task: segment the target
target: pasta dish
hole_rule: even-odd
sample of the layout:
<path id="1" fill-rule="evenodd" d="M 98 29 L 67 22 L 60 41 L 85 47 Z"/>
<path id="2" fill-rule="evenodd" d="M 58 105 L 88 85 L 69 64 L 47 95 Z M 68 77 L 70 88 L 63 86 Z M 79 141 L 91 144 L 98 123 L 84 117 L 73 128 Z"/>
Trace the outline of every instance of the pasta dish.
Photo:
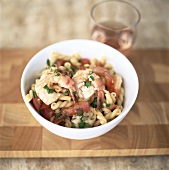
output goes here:
<path id="1" fill-rule="evenodd" d="M 39 76 L 31 86 L 26 97 L 27 101 L 32 103 L 33 106 L 40 115 L 49 121 L 59 125 L 71 128 L 88 128 L 97 126 L 102 125 L 112 120 L 116 117 L 119 116 L 123 109 L 124 99 L 124 90 L 122 82 L 122 77 L 115 72 L 112 65 L 108 62 L 104 56 L 100 59 L 93 58 L 91 59 L 84 58 L 78 54 L 74 54 L 69 56 L 52 51 L 50 55 L 46 62 L 46 68 L 40 72 L 38 76 Z"/>

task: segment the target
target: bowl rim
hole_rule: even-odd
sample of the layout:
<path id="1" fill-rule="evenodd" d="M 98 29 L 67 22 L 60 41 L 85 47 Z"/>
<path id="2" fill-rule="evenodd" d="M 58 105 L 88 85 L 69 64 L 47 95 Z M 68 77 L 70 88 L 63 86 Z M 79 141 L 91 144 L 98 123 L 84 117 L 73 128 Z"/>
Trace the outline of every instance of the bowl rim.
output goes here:
<path id="1" fill-rule="evenodd" d="M 114 122 L 121 122 L 128 113 L 134 104 L 137 98 L 139 89 L 139 82 L 138 77 L 136 71 L 134 67 L 128 59 L 121 53 L 115 49 L 105 44 L 93 40 L 83 39 L 68 39 L 70 40 L 65 40 L 54 43 L 42 49 L 34 55 L 32 57 L 28 62 L 25 67 L 22 74 L 21 79 L 20 87 L 21 89 L 21 94 L 24 101 L 28 109 L 34 117 L 43 127 L 45 126 L 41 124 L 43 123 L 39 121 L 39 119 L 43 120 L 44 121 L 51 126 L 61 129 L 68 130 L 72 132 L 81 132 L 83 131 L 85 133 L 89 131 L 93 131 L 102 129 L 103 127 L 106 128 L 110 126 L 110 124 L 114 124 Z M 97 127 L 85 128 L 71 128 L 58 125 L 51 122 L 42 117 L 33 107 L 30 103 L 31 102 L 27 102 L 26 99 L 25 95 L 26 93 L 24 89 L 24 81 L 25 77 L 28 67 L 33 60 L 42 53 L 53 46 L 64 43 L 70 43 L 72 42 L 79 42 L 92 43 L 96 45 L 99 44 L 97 45 L 105 46 L 105 48 L 110 48 L 114 50 L 121 55 L 122 55 L 125 60 L 127 60 L 128 63 L 133 70 L 133 73 L 135 77 L 136 83 L 135 81 L 136 85 L 134 96 L 132 99 L 132 100 L 127 108 L 126 107 L 124 112 L 124 109 L 121 114 L 114 119 L 102 125 L 96 126 Z M 37 119 L 34 114 L 39 118 L 38 120 Z"/>

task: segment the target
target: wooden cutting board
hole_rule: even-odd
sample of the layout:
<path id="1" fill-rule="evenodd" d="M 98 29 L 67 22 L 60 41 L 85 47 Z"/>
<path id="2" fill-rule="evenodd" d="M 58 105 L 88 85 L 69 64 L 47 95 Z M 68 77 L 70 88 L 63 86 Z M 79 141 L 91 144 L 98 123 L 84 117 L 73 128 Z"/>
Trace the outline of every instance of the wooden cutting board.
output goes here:
<path id="1" fill-rule="evenodd" d="M 129 58 L 138 73 L 139 81 L 139 94 L 136 102 L 127 116 L 118 126 L 106 134 L 96 138 L 88 140 L 80 140 L 82 141 L 66 139 L 53 134 L 42 127 L 34 118 L 28 110 L 22 99 L 20 91 L 20 83 L 21 75 L 25 66 L 32 56 L 40 50 L 22 49 L 1 49 L 0 52 L 1 56 L 0 57 L 0 108 L 0 157 L 87 157 L 110 156 L 126 156 L 149 155 L 162 155 L 169 154 L 169 50 L 138 50 L 131 53 Z"/>

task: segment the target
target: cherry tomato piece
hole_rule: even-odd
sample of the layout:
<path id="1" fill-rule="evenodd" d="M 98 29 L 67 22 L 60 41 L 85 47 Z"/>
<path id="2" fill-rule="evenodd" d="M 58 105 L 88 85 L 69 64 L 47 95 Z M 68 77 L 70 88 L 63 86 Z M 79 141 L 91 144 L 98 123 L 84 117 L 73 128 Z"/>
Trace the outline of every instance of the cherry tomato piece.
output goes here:
<path id="1" fill-rule="evenodd" d="M 34 96 L 32 100 L 33 104 L 33 105 L 38 112 L 42 104 L 42 102 L 38 97 L 34 98 Z"/>

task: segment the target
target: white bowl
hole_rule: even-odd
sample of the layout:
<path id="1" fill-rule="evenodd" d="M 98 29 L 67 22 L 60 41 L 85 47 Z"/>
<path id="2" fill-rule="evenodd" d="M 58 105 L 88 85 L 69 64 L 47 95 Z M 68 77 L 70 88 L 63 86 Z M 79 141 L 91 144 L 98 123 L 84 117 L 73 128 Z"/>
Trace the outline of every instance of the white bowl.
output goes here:
<path id="1" fill-rule="evenodd" d="M 111 130 L 121 122 L 127 114 L 133 105 L 136 99 L 138 92 L 138 78 L 136 72 L 134 68 L 127 58 L 122 54 L 116 50 L 109 46 L 95 41 L 89 40 L 68 40 L 53 44 L 45 48 L 36 54 L 29 62 L 26 66 L 23 72 L 21 80 L 21 91 L 23 99 L 25 103 L 29 110 L 38 122 L 44 127 L 53 133 L 60 136 L 71 139 L 88 139 L 100 136 Z M 113 120 L 101 126 L 83 129 L 69 128 L 54 124 L 44 118 L 33 108 L 31 104 L 27 102 L 25 97 L 32 84 L 35 80 L 39 72 L 44 69 L 46 65 L 46 61 L 48 58 L 51 51 L 61 52 L 62 54 L 71 55 L 75 53 L 79 53 L 82 57 L 89 58 L 101 58 L 102 56 L 106 56 L 108 62 L 112 64 L 115 71 L 123 77 L 123 83 L 125 91 L 125 95 L 124 108 L 121 114 Z"/>

